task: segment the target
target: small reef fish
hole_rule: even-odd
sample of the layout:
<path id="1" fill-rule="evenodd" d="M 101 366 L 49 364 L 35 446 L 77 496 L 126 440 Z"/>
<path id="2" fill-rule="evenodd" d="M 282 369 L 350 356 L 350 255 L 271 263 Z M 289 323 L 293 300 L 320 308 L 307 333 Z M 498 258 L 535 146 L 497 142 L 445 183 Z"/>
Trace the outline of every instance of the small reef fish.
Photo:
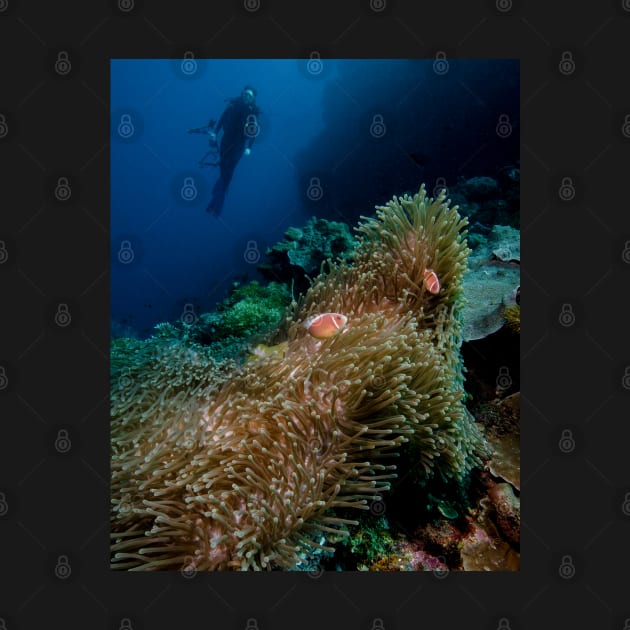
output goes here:
<path id="1" fill-rule="evenodd" d="M 250 350 L 250 354 L 246 359 L 246 363 L 262 358 L 272 357 L 277 358 L 282 358 L 286 355 L 288 348 L 288 342 L 285 341 L 272 346 L 268 346 L 264 344 L 260 344 Z"/>
<path id="2" fill-rule="evenodd" d="M 314 338 L 321 339 L 326 339 L 332 337 L 340 332 L 345 326 L 348 319 L 345 315 L 337 313 L 327 313 L 316 315 L 309 318 L 302 324 Z"/>
<path id="3" fill-rule="evenodd" d="M 439 293 L 441 287 L 439 279 L 437 275 L 434 271 L 430 269 L 426 269 L 424 273 L 424 286 L 430 293 L 435 294 Z"/>

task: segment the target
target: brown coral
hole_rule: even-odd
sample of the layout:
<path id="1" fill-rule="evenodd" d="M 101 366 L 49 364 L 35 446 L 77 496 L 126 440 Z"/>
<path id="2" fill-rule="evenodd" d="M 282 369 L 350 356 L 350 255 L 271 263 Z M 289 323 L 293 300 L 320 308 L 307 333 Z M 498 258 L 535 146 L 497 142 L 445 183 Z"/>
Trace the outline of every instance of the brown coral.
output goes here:
<path id="1" fill-rule="evenodd" d="M 166 395 L 163 387 L 146 387 L 123 401 L 114 383 L 112 401 L 112 550 L 114 567 L 135 569 L 192 568 L 199 570 L 226 569 L 295 568 L 306 549 L 324 547 L 327 534 L 341 535 L 338 525 L 354 523 L 337 517 L 331 507 L 366 507 L 366 502 L 388 489 L 394 467 L 379 463 L 402 444 L 410 440 L 426 473 L 459 478 L 478 462 L 484 443 L 463 403 L 459 306 L 468 250 L 463 239 L 464 219 L 440 197 L 427 200 L 423 187 L 417 195 L 392 200 L 357 229 L 362 234 L 352 264 L 333 265 L 315 281 L 288 321 L 288 346 L 284 356 L 264 357 L 247 363 L 218 389 L 217 379 Z M 349 317 L 344 331 L 328 340 L 313 339 L 302 325 L 311 315 L 337 311 Z M 435 297 L 423 288 L 422 277 L 427 266 L 436 271 L 443 287 Z"/>

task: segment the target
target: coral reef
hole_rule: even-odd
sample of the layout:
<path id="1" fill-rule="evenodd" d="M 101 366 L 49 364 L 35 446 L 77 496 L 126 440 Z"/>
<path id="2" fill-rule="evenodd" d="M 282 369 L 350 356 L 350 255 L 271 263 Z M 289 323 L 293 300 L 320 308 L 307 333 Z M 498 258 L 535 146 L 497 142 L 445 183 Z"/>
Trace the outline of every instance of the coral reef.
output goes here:
<path id="1" fill-rule="evenodd" d="M 510 543 L 516 544 L 520 544 L 520 499 L 516 497 L 512 487 L 509 483 L 497 483 L 490 488 L 488 495 L 495 509 L 497 525 L 501 532 Z"/>
<path id="2" fill-rule="evenodd" d="M 481 339 L 494 333 L 507 323 L 513 331 L 520 332 L 520 306 L 517 313 L 508 307 L 513 304 L 516 289 L 520 284 L 520 234 L 518 230 L 508 226 L 495 225 L 487 236 L 476 235 L 474 249 L 469 259 L 469 269 L 464 278 L 464 292 L 466 303 L 463 313 L 464 324 L 463 337 L 466 342 Z"/>
<path id="3" fill-rule="evenodd" d="M 520 392 L 516 392 L 501 400 L 496 400 L 479 405 L 477 409 L 477 415 L 486 428 L 486 436 L 492 446 L 493 453 L 488 462 L 488 469 L 495 478 L 502 479 L 510 483 L 516 490 L 520 490 Z"/>
<path id="4" fill-rule="evenodd" d="M 303 228 L 290 227 L 285 233 L 285 239 L 266 250 L 267 262 L 258 265 L 258 269 L 265 278 L 293 283 L 295 291 L 302 292 L 308 288 L 308 277 L 313 278 L 319 273 L 322 264 L 327 260 L 349 260 L 356 243 L 346 223 L 311 217 Z"/>
<path id="5" fill-rule="evenodd" d="M 284 352 L 261 356 L 225 376 L 219 365 L 209 361 L 209 376 L 186 379 L 187 367 L 174 369 L 183 386 L 172 387 L 164 360 L 155 368 L 150 361 L 140 361 L 125 386 L 112 382 L 112 567 L 145 570 L 186 568 L 198 570 L 296 568 L 311 550 L 329 550 L 325 543 L 344 535 L 356 521 L 337 515 L 346 508 L 367 509 L 366 501 L 380 498 L 396 474 L 392 457 L 405 442 L 426 476 L 460 481 L 489 454 L 482 434 L 465 407 L 460 349 L 462 284 L 468 251 L 464 237 L 465 221 L 443 196 L 429 200 L 423 186 L 417 195 L 394 198 L 358 227 L 359 238 L 350 263 L 331 263 L 294 307 L 286 323 L 287 345 Z M 315 315 L 329 312 L 342 313 L 349 319 L 341 334 L 322 340 L 312 337 L 303 324 Z M 426 290 L 422 281 L 427 268 L 433 269 L 440 279 L 442 290 L 435 296 Z"/>
<path id="6" fill-rule="evenodd" d="M 463 313 L 464 326 L 463 331 L 463 337 L 466 342 L 481 339 L 497 331 L 505 324 L 504 309 L 510 298 L 515 286 L 520 283 L 520 267 L 502 263 L 495 264 L 486 264 L 470 271 L 464 279 L 464 287 L 466 298 L 466 303 Z"/>
<path id="7" fill-rule="evenodd" d="M 520 556 L 507 542 L 503 540 L 490 516 L 490 509 L 484 499 L 483 507 L 479 519 L 471 524 L 470 531 L 463 540 L 461 553 L 462 559 L 462 568 L 467 571 L 517 571 L 520 567 Z"/>
<path id="8" fill-rule="evenodd" d="M 499 195 L 499 185 L 496 179 L 486 176 L 477 176 L 464 181 L 460 184 L 461 192 L 471 201 L 480 201 L 495 198 Z"/>
<path id="9" fill-rule="evenodd" d="M 513 228 L 519 228 L 520 192 L 520 171 L 518 167 L 508 165 L 496 172 L 495 177 L 477 176 L 466 179 L 462 178 L 454 185 L 448 189 L 453 202 L 460 204 L 460 212 L 469 219 L 471 226 L 471 241 L 469 245 L 473 248 L 475 237 L 480 233 L 485 234 L 491 230 L 490 226 L 509 226 Z"/>
<path id="10" fill-rule="evenodd" d="M 189 321 L 183 316 L 175 322 L 163 322 L 156 325 L 154 336 L 164 340 L 179 341 L 188 344 L 212 345 L 212 356 L 220 360 L 226 358 L 238 358 L 253 338 L 262 337 L 278 327 L 291 301 L 290 292 L 285 285 L 275 282 L 271 282 L 265 286 L 260 285 L 256 280 L 244 285 L 234 283 L 230 293 L 217 307 L 216 311 L 197 315 L 192 313 Z"/>
<path id="11" fill-rule="evenodd" d="M 495 225 L 488 236 L 488 240 L 492 249 L 492 253 L 495 258 L 504 262 L 509 262 L 514 261 L 520 263 L 520 231 L 509 226 Z"/>
<path id="12" fill-rule="evenodd" d="M 212 334 L 219 337 L 228 336 L 245 337 L 264 333 L 278 326 L 290 302 L 290 295 L 286 285 L 271 281 L 267 286 L 261 286 L 256 280 L 245 285 L 235 287 L 230 296 L 218 308 L 218 321 L 214 322 L 212 328 Z"/>

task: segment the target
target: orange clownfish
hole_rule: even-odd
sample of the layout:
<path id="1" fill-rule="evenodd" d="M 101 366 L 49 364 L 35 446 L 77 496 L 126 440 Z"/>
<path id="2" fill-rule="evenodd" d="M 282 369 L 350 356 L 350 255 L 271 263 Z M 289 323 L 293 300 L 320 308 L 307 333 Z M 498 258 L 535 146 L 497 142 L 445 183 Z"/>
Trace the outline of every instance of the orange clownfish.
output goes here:
<path id="1" fill-rule="evenodd" d="M 314 338 L 321 339 L 326 339 L 332 337 L 340 332 L 346 324 L 348 319 L 345 315 L 337 313 L 327 313 L 316 315 L 309 318 L 302 324 Z"/>
<path id="2" fill-rule="evenodd" d="M 430 293 L 435 294 L 439 293 L 441 287 L 439 279 L 436 273 L 431 269 L 426 269 L 424 273 L 424 281 L 423 279 L 424 286 Z"/>

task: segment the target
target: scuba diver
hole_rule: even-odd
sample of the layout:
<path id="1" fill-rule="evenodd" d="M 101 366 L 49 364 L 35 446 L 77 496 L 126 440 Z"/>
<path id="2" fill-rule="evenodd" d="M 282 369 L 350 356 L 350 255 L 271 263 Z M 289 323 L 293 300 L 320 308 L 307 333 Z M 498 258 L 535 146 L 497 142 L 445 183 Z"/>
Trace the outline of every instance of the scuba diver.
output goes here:
<path id="1" fill-rule="evenodd" d="M 209 136 L 209 149 L 199 162 L 200 166 L 219 166 L 220 173 L 212 192 L 212 198 L 206 210 L 217 216 L 221 213 L 226 193 L 232 178 L 235 169 L 242 155 L 249 155 L 255 138 L 259 132 L 258 119 L 259 109 L 255 101 L 257 92 L 250 86 L 245 86 L 239 97 L 227 99 L 229 103 L 216 125 L 214 120 L 210 120 L 207 126 L 189 130 L 190 133 L 202 133 Z M 221 130 L 223 133 L 219 144 L 217 136 Z"/>

